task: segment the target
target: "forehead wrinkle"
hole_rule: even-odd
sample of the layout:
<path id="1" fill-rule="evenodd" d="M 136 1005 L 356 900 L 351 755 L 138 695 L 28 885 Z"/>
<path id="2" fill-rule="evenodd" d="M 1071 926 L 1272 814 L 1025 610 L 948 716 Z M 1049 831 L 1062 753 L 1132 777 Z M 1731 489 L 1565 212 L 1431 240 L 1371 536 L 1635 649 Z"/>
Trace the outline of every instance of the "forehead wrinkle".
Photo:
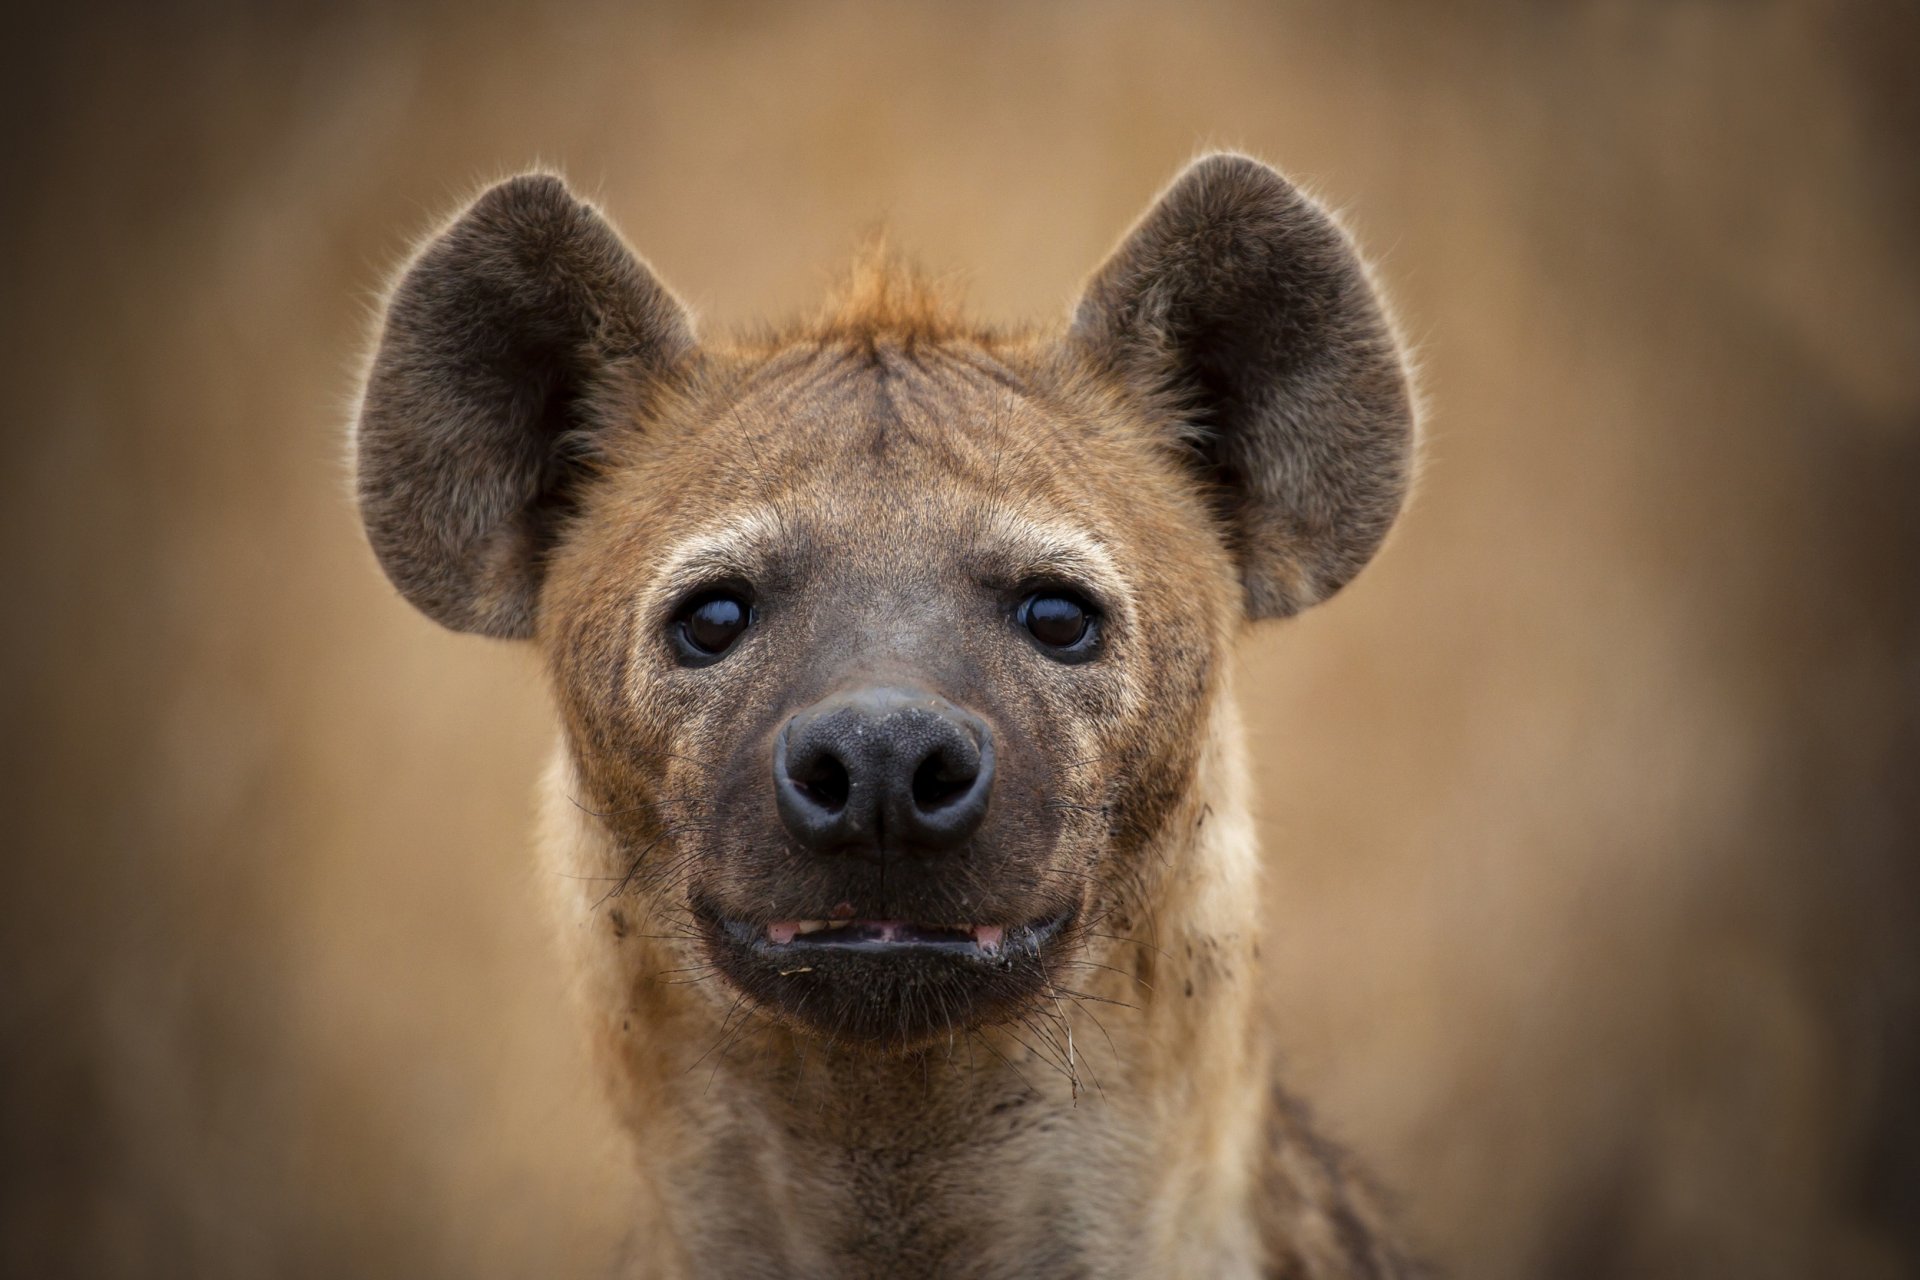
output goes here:
<path id="1" fill-rule="evenodd" d="M 1023 403 L 1038 408 L 1038 403 L 1010 372 L 983 356 L 973 355 L 964 350 L 936 348 L 888 360 L 888 391 L 897 397 L 900 404 L 935 424 L 955 409 L 970 407 L 953 403 L 956 392 L 973 402 L 973 407 L 988 407 L 1002 420 L 1010 419 L 1016 406 Z"/>
<path id="2" fill-rule="evenodd" d="M 748 422 L 778 428 L 799 426 L 817 417 L 821 408 L 843 401 L 853 369 L 847 359 L 825 348 L 780 352 L 764 361 L 747 367 L 724 403 L 718 406 L 719 414 L 732 420 L 738 430 L 761 438 L 762 432 Z"/>
<path id="3" fill-rule="evenodd" d="M 1018 402 L 1044 411 L 1046 406 L 1033 387 L 1010 366 L 988 351 L 974 347 L 970 348 L 945 348 L 937 353 L 944 364 L 983 391 L 997 389 L 1004 394 L 1004 402 L 1010 410 Z"/>
<path id="4" fill-rule="evenodd" d="M 981 377 L 975 369 L 949 360 L 946 367 L 936 372 L 919 366 L 888 380 L 883 391 L 899 415 L 900 422 L 918 456 L 938 469 L 941 485 L 957 483 L 984 493 L 998 492 L 1002 462 L 1011 441 L 1020 436 L 1021 406 L 1027 400 L 1015 388 Z"/>

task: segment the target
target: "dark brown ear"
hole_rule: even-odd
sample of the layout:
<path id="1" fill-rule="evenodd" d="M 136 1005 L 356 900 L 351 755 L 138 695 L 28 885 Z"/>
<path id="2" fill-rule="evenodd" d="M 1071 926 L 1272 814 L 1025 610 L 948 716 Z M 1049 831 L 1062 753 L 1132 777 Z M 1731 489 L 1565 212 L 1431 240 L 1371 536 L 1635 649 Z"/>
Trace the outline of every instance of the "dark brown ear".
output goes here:
<path id="1" fill-rule="evenodd" d="M 419 253 L 393 290 L 362 400 L 355 438 L 358 498 L 368 537 L 389 578 L 422 612 L 451 628 L 516 639 L 533 633 L 544 560 L 581 479 L 580 454 L 591 451 L 591 396 L 615 378 L 638 385 L 666 376 L 694 351 L 688 315 L 605 221 L 551 175 L 525 175 L 492 187 Z"/>
<path id="2" fill-rule="evenodd" d="M 1189 166 L 1092 278 L 1074 315 L 1073 342 L 1151 401 L 1189 445 L 1196 473 L 1216 500 L 1225 539 L 1240 566 L 1250 618 L 1286 616 L 1328 597 L 1351 579 L 1373 555 L 1397 515 L 1408 483 L 1414 419 L 1403 360 L 1353 247 L 1327 214 L 1270 168 L 1245 156 L 1215 153 Z"/>

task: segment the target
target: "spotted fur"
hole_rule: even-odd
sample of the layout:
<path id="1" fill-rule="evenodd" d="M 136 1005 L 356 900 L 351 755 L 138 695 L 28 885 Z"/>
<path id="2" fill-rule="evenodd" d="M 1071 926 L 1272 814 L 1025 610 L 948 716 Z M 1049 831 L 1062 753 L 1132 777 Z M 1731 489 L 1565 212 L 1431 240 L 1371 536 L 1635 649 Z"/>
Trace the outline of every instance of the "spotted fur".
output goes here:
<path id="1" fill-rule="evenodd" d="M 369 377 L 358 430 L 360 500 L 375 552 L 402 593 L 447 626 L 536 640 L 546 657 L 564 732 L 545 789 L 542 850 L 593 1043 L 642 1175 L 629 1261 L 641 1276 L 1402 1276 L 1412 1273 L 1365 1185 L 1277 1087 L 1275 1038 L 1259 989 L 1259 876 L 1227 655 L 1244 625 L 1325 600 L 1372 556 L 1400 507 L 1414 427 L 1401 360 L 1358 256 L 1326 213 L 1257 161 L 1216 154 L 1188 168 L 1095 275 L 1066 329 L 999 332 L 970 324 L 914 275 L 876 256 L 815 322 L 742 338 L 695 341 L 689 317 L 600 217 L 548 176 L 515 179 L 491 190 L 425 248 L 397 283 Z M 790 847 L 767 786 L 769 742 L 788 716 L 848 683 L 882 678 L 934 690 L 992 724 L 1000 762 L 989 817 L 962 857 L 938 868 L 831 869 Z M 769 993 L 716 969 L 711 920 L 783 919 L 843 898 L 874 918 L 1070 921 L 1037 982 L 961 993 L 931 983 L 882 998 L 796 969 Z M 1095 661 L 1050 663 L 1009 622 L 1014 602 L 1035 583 L 1067 583 L 1097 603 L 1103 634 Z M 758 613 L 737 650 L 709 667 L 679 664 L 668 638 L 677 605 L 719 581 L 750 591 Z"/>

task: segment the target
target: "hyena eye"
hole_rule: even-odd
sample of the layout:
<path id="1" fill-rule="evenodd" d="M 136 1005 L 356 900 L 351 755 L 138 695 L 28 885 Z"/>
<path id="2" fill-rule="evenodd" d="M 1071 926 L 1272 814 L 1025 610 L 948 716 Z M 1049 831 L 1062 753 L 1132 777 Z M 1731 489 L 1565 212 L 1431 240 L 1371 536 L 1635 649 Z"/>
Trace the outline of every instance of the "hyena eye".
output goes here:
<path id="1" fill-rule="evenodd" d="M 1016 620 L 1044 652 L 1060 661 L 1081 661 L 1092 654 L 1098 631 L 1094 609 L 1085 599 L 1070 591 L 1050 589 L 1031 594 L 1017 609 Z"/>
<path id="2" fill-rule="evenodd" d="M 703 664 L 718 659 L 732 647 L 753 621 L 753 606 L 740 594 L 732 589 L 705 592 L 690 598 L 676 615 L 673 633 L 684 660 L 692 664 Z"/>

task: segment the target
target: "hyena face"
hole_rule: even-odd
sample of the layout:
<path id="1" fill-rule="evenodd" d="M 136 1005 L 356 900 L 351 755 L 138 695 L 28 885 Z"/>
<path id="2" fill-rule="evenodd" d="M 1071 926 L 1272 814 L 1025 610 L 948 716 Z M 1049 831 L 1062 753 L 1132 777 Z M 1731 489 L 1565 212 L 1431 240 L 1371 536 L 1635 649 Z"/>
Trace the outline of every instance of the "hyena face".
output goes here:
<path id="1" fill-rule="evenodd" d="M 1157 871 L 1147 852 L 1190 788 L 1224 651 L 1244 618 L 1288 613 L 1332 593 L 1367 560 L 1398 509 L 1411 425 L 1398 358 L 1354 256 L 1326 216 L 1265 167 L 1237 157 L 1212 157 L 1189 170 L 1093 280 L 1067 334 L 1000 335 L 962 328 L 911 282 L 876 268 L 824 322 L 775 340 L 696 345 L 683 311 L 597 216 L 548 177 L 497 186 L 429 246 L 398 284 L 367 389 L 359 436 L 362 506 L 376 551 L 403 592 L 449 626 L 541 640 L 563 712 L 577 802 L 605 826 L 609 896 L 703 967 L 783 1021 L 836 1038 L 899 1048 L 1026 1010 L 1108 914 L 1126 908 Z"/>
<path id="2" fill-rule="evenodd" d="M 638 432 L 587 497 L 577 536 L 556 556 L 542 614 L 585 788 L 631 858 L 634 889 L 670 899 L 656 919 L 684 912 L 720 971 L 759 1001 L 834 1034 L 904 1043 L 1039 997 L 1048 965 L 1103 908 L 1188 774 L 1211 664 L 1238 606 L 1238 587 L 1191 491 L 1136 423 L 1064 396 L 1030 357 L 953 337 L 942 343 L 875 335 L 827 338 L 710 368 L 667 427 Z"/>

